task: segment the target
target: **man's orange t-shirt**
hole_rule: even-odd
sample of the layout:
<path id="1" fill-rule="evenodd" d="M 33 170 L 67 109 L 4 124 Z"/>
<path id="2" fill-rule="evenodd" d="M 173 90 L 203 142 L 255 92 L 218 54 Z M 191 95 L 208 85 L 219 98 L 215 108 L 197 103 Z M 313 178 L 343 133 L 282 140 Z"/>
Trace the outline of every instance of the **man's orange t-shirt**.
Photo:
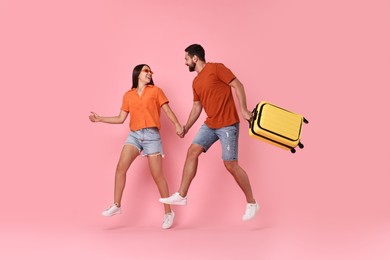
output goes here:
<path id="1" fill-rule="evenodd" d="M 221 63 L 206 63 L 205 67 L 200 72 L 193 80 L 193 91 L 194 101 L 200 101 L 207 115 L 205 123 L 209 128 L 219 128 L 231 125 L 239 122 L 239 119 L 229 83 L 237 77 L 226 67 Z"/>
<path id="2" fill-rule="evenodd" d="M 130 113 L 130 121 L 129 125 L 131 131 L 136 131 L 145 128 L 152 127 L 156 127 L 160 130 L 160 114 L 162 105 L 169 102 L 163 91 L 159 87 L 151 85 L 146 85 L 140 97 L 135 88 L 128 91 L 124 95 L 121 109 L 126 112 Z"/>

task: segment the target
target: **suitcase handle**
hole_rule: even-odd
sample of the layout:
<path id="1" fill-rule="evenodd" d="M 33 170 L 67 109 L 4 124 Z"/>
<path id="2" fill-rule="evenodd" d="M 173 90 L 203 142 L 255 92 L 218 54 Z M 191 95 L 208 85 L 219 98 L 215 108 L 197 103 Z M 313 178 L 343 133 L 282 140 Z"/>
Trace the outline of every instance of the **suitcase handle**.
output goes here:
<path id="1" fill-rule="evenodd" d="M 249 128 L 251 128 L 252 124 L 256 119 L 257 115 L 257 106 L 253 109 L 252 113 L 252 117 L 251 120 L 247 120 L 249 124 Z"/>

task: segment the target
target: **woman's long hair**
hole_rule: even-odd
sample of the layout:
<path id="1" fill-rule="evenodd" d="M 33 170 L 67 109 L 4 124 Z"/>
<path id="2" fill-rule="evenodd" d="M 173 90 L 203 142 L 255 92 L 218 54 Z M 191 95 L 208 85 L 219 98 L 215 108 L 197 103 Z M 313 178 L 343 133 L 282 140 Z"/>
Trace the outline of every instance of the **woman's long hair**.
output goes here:
<path id="1" fill-rule="evenodd" d="M 146 64 L 140 64 L 136 66 L 135 66 L 133 70 L 132 77 L 132 88 L 137 88 L 138 86 L 138 79 L 139 75 L 141 72 L 143 67 L 146 66 L 150 68 L 150 66 Z M 153 79 L 151 77 L 150 85 L 154 85 Z"/>

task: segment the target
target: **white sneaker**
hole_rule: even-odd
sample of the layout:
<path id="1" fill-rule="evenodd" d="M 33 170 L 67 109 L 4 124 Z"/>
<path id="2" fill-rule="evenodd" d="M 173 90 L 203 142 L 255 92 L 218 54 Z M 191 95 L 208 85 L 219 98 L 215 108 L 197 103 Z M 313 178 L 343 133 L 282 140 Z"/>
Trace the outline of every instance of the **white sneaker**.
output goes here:
<path id="1" fill-rule="evenodd" d="M 102 215 L 106 217 L 110 217 L 117 214 L 121 214 L 122 213 L 121 208 L 116 206 L 116 204 L 112 204 L 112 205 L 102 212 Z"/>
<path id="2" fill-rule="evenodd" d="M 257 202 L 255 203 L 247 203 L 245 212 L 242 218 L 244 222 L 245 221 L 250 220 L 255 217 L 255 216 L 259 209 L 259 206 Z"/>
<path id="3" fill-rule="evenodd" d="M 180 196 L 179 192 L 177 192 L 175 193 L 169 197 L 165 198 L 160 198 L 159 201 L 165 204 L 178 205 L 186 205 L 187 203 L 187 197 L 184 197 Z"/>
<path id="4" fill-rule="evenodd" d="M 166 213 L 164 216 L 164 218 L 162 226 L 163 229 L 168 229 L 172 226 L 175 215 L 175 214 L 172 210 L 170 213 Z"/>

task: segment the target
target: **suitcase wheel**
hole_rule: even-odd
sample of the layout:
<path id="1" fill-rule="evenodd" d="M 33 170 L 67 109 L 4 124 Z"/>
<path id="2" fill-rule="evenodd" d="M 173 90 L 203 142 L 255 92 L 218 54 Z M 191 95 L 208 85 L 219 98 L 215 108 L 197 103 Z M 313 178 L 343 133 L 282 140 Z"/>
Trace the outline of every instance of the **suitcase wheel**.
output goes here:
<path id="1" fill-rule="evenodd" d="M 292 152 L 290 153 L 295 153 L 297 151 L 293 148 L 292 147 L 290 151 Z"/>
<path id="2" fill-rule="evenodd" d="M 309 122 L 306 118 L 303 118 L 303 122 L 306 124 L 310 123 Z"/>
<path id="3" fill-rule="evenodd" d="M 298 145 L 301 150 L 302 148 L 303 150 L 304 146 L 303 144 L 299 142 Z"/>

